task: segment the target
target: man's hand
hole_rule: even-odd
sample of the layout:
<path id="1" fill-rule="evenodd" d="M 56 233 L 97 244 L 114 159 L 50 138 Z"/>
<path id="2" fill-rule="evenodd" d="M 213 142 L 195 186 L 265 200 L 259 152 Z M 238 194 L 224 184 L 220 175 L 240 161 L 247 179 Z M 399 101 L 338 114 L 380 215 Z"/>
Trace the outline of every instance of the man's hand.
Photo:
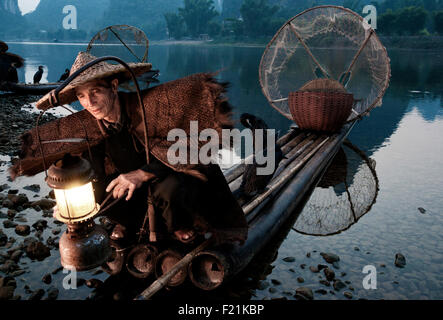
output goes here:
<path id="1" fill-rule="evenodd" d="M 140 187 L 144 183 L 155 177 L 155 175 L 151 173 L 146 172 L 140 169 L 124 174 L 121 174 L 115 179 L 110 182 L 106 189 L 106 192 L 113 190 L 113 197 L 116 198 L 122 197 L 128 190 L 128 194 L 126 198 L 127 201 L 130 200 L 133 194 L 134 190 Z"/>

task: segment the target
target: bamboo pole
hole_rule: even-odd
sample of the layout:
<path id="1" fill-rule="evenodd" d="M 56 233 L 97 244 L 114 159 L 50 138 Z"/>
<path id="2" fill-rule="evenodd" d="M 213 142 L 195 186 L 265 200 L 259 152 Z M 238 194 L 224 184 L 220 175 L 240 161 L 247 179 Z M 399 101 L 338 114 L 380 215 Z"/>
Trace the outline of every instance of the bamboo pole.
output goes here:
<path id="1" fill-rule="evenodd" d="M 291 21 L 287 24 L 291 27 L 290 28 L 295 35 L 303 46 L 308 54 L 312 59 L 322 72 L 326 78 L 330 78 L 327 72 L 321 65 L 312 53 L 311 51 L 305 42 L 296 30 Z"/>
<path id="2" fill-rule="evenodd" d="M 300 153 L 304 151 L 306 146 L 313 142 L 315 139 L 315 135 L 309 135 L 311 134 L 305 135 L 304 134 L 298 136 L 293 140 L 287 144 L 282 148 L 283 156 L 287 156 L 294 152 L 295 150 L 296 154 L 299 149 Z M 229 184 L 231 192 L 238 190 L 242 182 L 243 176 L 240 174 L 236 179 Z M 242 166 L 242 174 L 244 171 L 246 166 Z M 283 159 L 281 164 L 285 163 L 286 159 Z M 291 159 L 293 160 L 295 158 L 295 157 Z M 306 137 L 306 139 L 302 139 Z M 279 170 L 277 167 L 277 171 Z"/>
<path id="3" fill-rule="evenodd" d="M 225 173 L 225 178 L 227 181 L 229 183 L 233 181 L 241 175 L 247 162 L 251 162 L 253 157 L 253 153 L 239 163 L 235 165 L 228 169 Z M 283 148 L 287 145 L 292 141 L 294 137 L 297 139 L 299 135 L 304 133 L 300 133 L 298 136 L 297 130 L 290 130 L 289 132 L 277 140 L 277 145 Z"/>
<path id="4" fill-rule="evenodd" d="M 320 143 L 321 139 L 320 138 L 316 139 L 316 136 L 311 136 L 307 139 L 301 142 L 297 147 L 299 147 L 300 148 L 295 148 L 290 151 L 285 155 L 285 159 L 282 160 L 279 166 L 274 174 L 274 177 L 278 177 L 283 170 L 288 166 L 297 158 L 301 155 L 312 150 L 312 148 L 314 148 L 316 144 Z"/>
<path id="5" fill-rule="evenodd" d="M 313 136 L 315 139 L 315 135 L 301 133 L 301 134 L 296 137 L 281 148 L 283 155 L 285 156 L 289 154 L 293 151 L 299 146 L 302 145 L 301 148 L 303 148 L 303 144 L 307 141 L 313 140 Z M 230 180 L 228 180 L 229 185 L 231 192 L 233 192 L 238 189 L 241 184 L 242 180 L 242 175 L 246 167 L 246 163 L 243 163 L 234 169 L 236 173 L 235 179 L 233 176 L 230 176 Z"/>
<path id="6" fill-rule="evenodd" d="M 297 165 L 301 162 L 304 163 L 304 158 L 311 153 L 311 151 L 318 147 L 321 148 L 320 144 L 321 144 L 325 137 L 320 137 L 320 138 L 309 141 L 302 148 L 298 150 L 294 153 L 290 151 L 291 156 L 286 160 L 288 162 L 283 163 L 278 169 L 274 176 L 273 180 L 271 180 L 270 184 L 274 183 L 285 170 L 291 170 L 286 167 L 290 168 Z M 274 196 L 272 195 L 266 198 L 250 212 L 246 214 L 246 217 L 248 224 L 255 218 L 260 214 L 260 208 L 267 204 L 271 199 Z M 279 191 L 281 187 L 279 187 L 271 193 L 275 194 Z M 298 158 L 301 157 L 301 161 L 297 162 L 293 160 Z M 308 161 L 311 159 L 309 157 Z M 304 166 L 304 164 L 301 165 Z"/>
<path id="7" fill-rule="evenodd" d="M 303 165 L 328 141 L 330 137 L 326 137 L 323 141 L 312 150 L 306 155 L 295 165 L 285 173 L 282 173 L 283 176 L 271 184 L 266 191 L 258 196 L 244 207 L 243 210 L 246 216 L 248 214 L 255 208 L 264 200 L 285 183 L 297 172 L 298 172 Z"/>

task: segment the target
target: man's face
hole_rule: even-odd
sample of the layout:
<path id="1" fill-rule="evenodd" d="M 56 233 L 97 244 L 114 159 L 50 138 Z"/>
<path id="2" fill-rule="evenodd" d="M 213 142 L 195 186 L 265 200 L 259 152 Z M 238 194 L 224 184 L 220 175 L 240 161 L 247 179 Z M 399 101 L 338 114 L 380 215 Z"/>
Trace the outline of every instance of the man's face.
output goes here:
<path id="1" fill-rule="evenodd" d="M 114 79 L 110 84 L 103 80 L 92 81 L 85 84 L 77 88 L 76 89 L 76 94 L 79 101 L 81 105 L 97 119 L 100 120 L 105 118 L 108 119 L 112 115 L 112 111 L 114 106 L 114 102 L 117 96 L 118 79 Z"/>

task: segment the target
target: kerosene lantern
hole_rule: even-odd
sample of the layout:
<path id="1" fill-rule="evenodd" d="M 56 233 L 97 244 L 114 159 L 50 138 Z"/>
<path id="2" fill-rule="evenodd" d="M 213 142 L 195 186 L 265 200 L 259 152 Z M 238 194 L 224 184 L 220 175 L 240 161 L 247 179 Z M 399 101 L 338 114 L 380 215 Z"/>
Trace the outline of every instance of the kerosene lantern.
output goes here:
<path id="1" fill-rule="evenodd" d="M 100 207 L 95 201 L 92 183 L 93 175 L 93 171 L 89 162 L 84 158 L 67 154 L 63 159 L 56 162 L 48 168 L 48 175 L 46 179 L 47 184 L 54 190 L 58 211 L 55 218 L 63 223 L 67 224 L 67 230 L 62 236 L 59 242 L 59 248 L 62 266 L 68 269 L 74 268 L 78 271 L 88 270 L 100 266 L 108 259 L 111 254 L 111 249 L 107 232 L 100 226 L 95 224 L 93 219 L 99 211 Z"/>

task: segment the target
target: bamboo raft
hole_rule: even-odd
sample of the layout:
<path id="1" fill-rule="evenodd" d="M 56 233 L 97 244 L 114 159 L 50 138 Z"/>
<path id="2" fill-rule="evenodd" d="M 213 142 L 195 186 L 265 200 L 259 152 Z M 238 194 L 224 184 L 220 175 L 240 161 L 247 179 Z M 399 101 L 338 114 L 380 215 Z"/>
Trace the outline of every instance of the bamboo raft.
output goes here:
<path id="1" fill-rule="evenodd" d="M 39 95 L 43 95 L 58 87 L 62 82 L 52 83 L 34 84 L 5 82 L 0 85 L 0 91 L 13 92 L 19 94 Z"/>
<path id="2" fill-rule="evenodd" d="M 157 279 L 149 287 L 136 297 L 137 301 L 149 299 L 157 292 L 166 286 L 171 287 L 181 284 L 187 276 L 196 287 L 205 290 L 212 290 L 227 282 L 246 267 L 252 259 L 272 238 L 285 223 L 303 199 L 319 180 L 340 148 L 342 144 L 354 126 L 354 122 L 345 125 L 339 133 L 329 135 L 303 131 L 296 128 L 291 128 L 288 133 L 279 139 L 277 143 L 281 146 L 285 158 L 281 161 L 273 178 L 263 193 L 259 194 L 247 203 L 241 204 L 249 226 L 247 241 L 242 245 L 236 244 L 213 246 L 210 238 L 190 252 L 179 257 L 170 257 L 167 264 L 152 262 L 152 268 L 161 268 L 162 272 L 157 272 Z M 231 168 L 224 173 L 231 190 L 235 194 L 241 183 L 246 161 L 245 160 Z M 165 254 L 162 254 L 162 261 L 165 261 Z"/>
<path id="3" fill-rule="evenodd" d="M 0 82 L 0 91 L 8 92 L 12 92 L 17 94 L 34 95 L 43 95 L 55 89 L 60 86 L 64 82 L 44 83 L 36 84 L 26 83 L 2 82 Z M 139 77 L 139 82 L 152 83 L 158 83 L 159 70 L 150 70 L 144 74 Z"/>

